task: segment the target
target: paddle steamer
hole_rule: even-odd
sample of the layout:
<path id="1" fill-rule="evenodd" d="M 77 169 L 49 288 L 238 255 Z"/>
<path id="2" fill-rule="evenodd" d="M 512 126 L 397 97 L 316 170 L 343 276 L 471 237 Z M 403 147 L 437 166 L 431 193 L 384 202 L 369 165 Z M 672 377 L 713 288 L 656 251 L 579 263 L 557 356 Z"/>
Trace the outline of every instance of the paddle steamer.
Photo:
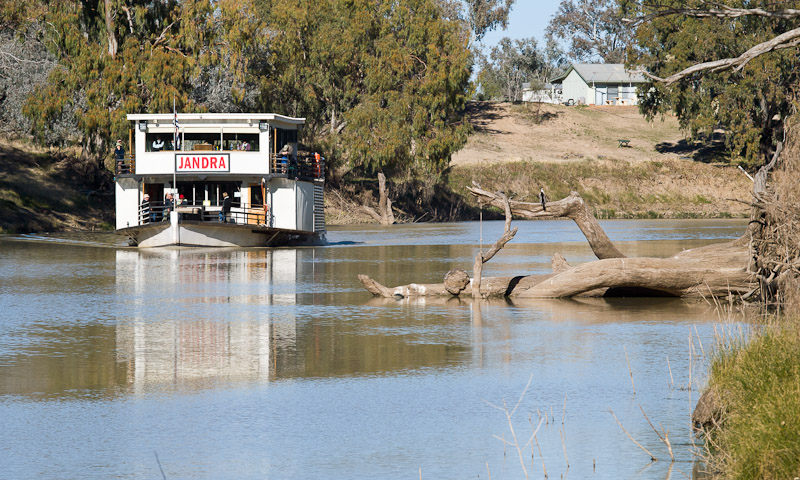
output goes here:
<path id="1" fill-rule="evenodd" d="M 126 117 L 132 123 L 127 150 L 132 152 L 116 160 L 116 231 L 129 237 L 132 246 L 155 247 L 172 245 L 257 247 L 296 244 L 322 244 L 325 240 L 323 193 L 325 160 L 318 154 L 298 155 L 298 132 L 306 119 L 267 113 L 183 113 L 179 114 L 131 114 Z"/>

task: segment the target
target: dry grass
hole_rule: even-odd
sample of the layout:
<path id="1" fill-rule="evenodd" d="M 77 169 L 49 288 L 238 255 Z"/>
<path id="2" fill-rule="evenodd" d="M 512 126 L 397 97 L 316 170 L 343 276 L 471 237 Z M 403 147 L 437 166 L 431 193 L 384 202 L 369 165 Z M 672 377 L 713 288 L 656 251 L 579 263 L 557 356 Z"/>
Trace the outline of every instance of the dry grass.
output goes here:
<path id="1" fill-rule="evenodd" d="M 590 106 L 570 107 L 546 104 L 541 105 L 476 102 L 469 105 L 468 114 L 474 131 L 465 147 L 454 155 L 451 164 L 455 166 L 470 165 L 483 165 L 506 162 L 527 161 L 561 163 L 589 159 L 604 159 L 631 162 L 661 160 L 677 158 L 688 153 L 677 147 L 683 138 L 676 118 L 669 116 L 649 122 L 638 113 L 637 106 Z M 620 149 L 618 139 L 630 139 L 630 147 Z"/>
<path id="2" fill-rule="evenodd" d="M 800 361 L 800 261 L 800 145 L 796 137 L 799 132 L 796 125 L 782 155 L 782 165 L 773 175 L 767 192 L 756 199 L 762 209 L 757 218 L 761 230 L 755 230 L 753 244 L 758 260 L 750 268 L 759 274 L 766 284 L 777 285 L 777 302 L 782 312 L 770 318 L 767 324 L 745 341 L 740 339 L 722 344 L 712 364 L 708 387 L 717 392 L 724 412 L 719 426 L 706 433 L 707 460 L 712 470 L 725 479 L 800 478 Z"/>
<path id="3" fill-rule="evenodd" d="M 561 199 L 576 190 L 595 211 L 597 218 L 689 218 L 744 217 L 749 214 L 749 206 L 730 199 L 749 200 L 752 183 L 735 168 L 728 166 L 715 166 L 674 159 L 661 161 L 631 162 L 588 160 L 566 163 L 512 162 L 493 165 L 489 167 L 463 166 L 452 169 L 449 180 L 451 189 L 457 193 L 463 192 L 474 181 L 489 190 L 500 190 L 514 195 L 517 200 L 538 201 L 539 188 L 543 187 L 550 200 Z"/>

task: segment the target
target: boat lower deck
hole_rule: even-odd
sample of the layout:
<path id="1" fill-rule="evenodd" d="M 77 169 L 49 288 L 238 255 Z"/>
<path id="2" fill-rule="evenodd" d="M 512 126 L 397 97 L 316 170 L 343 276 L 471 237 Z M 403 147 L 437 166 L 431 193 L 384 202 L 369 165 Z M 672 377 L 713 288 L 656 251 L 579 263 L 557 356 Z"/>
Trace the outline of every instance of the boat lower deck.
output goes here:
<path id="1" fill-rule="evenodd" d="M 129 236 L 131 245 L 147 248 L 173 245 L 217 247 L 268 247 L 290 245 L 321 245 L 325 243 L 324 234 L 317 232 L 277 228 L 259 225 L 187 220 L 178 220 L 175 214 L 169 221 L 149 223 L 144 225 L 118 229 L 116 233 Z"/>

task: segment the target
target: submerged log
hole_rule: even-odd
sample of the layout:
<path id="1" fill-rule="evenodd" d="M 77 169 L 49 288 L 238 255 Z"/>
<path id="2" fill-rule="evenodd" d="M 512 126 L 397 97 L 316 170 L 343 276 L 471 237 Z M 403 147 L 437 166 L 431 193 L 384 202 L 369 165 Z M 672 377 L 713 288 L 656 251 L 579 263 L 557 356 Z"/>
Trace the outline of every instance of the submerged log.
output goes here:
<path id="1" fill-rule="evenodd" d="M 743 237 L 736 240 L 683 251 L 669 258 L 627 258 L 612 243 L 579 195 L 575 191 L 564 199 L 546 204 L 509 201 L 501 194 L 495 194 L 474 186 L 470 191 L 483 203 L 509 209 L 512 214 L 526 218 L 572 218 L 586 237 L 598 260 L 571 267 L 559 253 L 553 256 L 553 274 L 525 276 L 482 278 L 480 287 L 472 282 L 460 292 L 466 295 L 501 296 L 520 298 L 558 298 L 580 296 L 645 296 L 716 297 L 732 295 L 746 295 L 758 286 L 755 277 L 747 268 L 750 257 L 748 241 Z M 359 279 L 373 295 L 384 297 L 451 296 L 456 295 L 443 284 L 412 284 L 389 288 L 364 275 L 359 275 Z M 473 291 L 475 285 L 481 290 Z"/>

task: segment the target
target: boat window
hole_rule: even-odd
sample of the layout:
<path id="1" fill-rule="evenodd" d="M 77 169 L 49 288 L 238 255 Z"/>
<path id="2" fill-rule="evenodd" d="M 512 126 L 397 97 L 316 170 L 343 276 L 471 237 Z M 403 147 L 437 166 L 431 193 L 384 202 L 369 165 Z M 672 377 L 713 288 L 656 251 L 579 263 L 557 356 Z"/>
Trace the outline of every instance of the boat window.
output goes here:
<path id="1" fill-rule="evenodd" d="M 223 141 L 222 150 L 259 151 L 259 134 L 228 133 L 223 134 Z"/>
<path id="2" fill-rule="evenodd" d="M 276 154 L 282 151 L 288 145 L 295 156 L 297 151 L 298 134 L 298 130 L 287 130 L 278 128 L 274 128 L 274 135 L 273 152 L 270 153 Z"/>
<path id="3" fill-rule="evenodd" d="M 146 142 L 145 149 L 147 152 L 164 151 L 170 151 L 175 150 L 173 142 L 173 135 L 168 133 L 146 133 Z"/>
<path id="4" fill-rule="evenodd" d="M 193 205 L 201 205 L 207 200 L 209 206 L 220 206 L 223 200 L 222 193 L 227 191 L 232 200 L 232 206 L 240 206 L 241 199 L 233 193 L 241 191 L 241 184 L 237 182 L 189 181 L 178 181 L 178 192 L 184 196 L 188 204 Z"/>

